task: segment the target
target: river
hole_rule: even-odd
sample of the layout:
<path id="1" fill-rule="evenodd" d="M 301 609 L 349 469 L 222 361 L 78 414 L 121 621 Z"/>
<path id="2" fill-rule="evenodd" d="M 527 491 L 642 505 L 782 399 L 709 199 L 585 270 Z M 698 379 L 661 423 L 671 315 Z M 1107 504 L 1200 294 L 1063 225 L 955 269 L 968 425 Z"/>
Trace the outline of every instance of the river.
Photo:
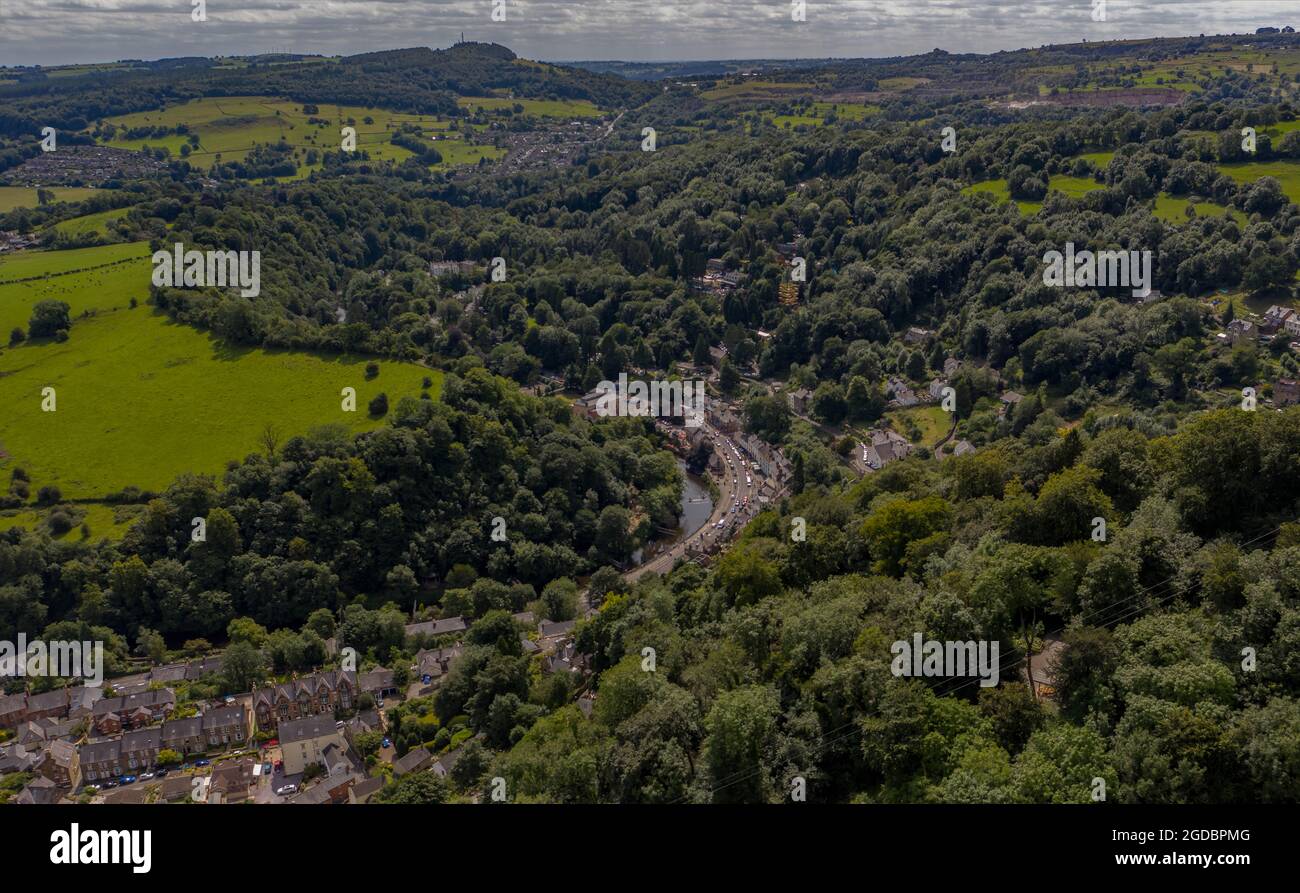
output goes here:
<path id="1" fill-rule="evenodd" d="M 680 502 L 680 509 L 678 525 L 675 531 L 658 536 L 645 547 L 636 550 L 632 557 L 632 565 L 638 565 L 660 553 L 666 548 L 696 533 L 704 524 L 712 513 L 713 505 L 705 479 L 687 472 L 684 461 L 678 460 L 678 466 L 684 477 L 684 484 Z"/>

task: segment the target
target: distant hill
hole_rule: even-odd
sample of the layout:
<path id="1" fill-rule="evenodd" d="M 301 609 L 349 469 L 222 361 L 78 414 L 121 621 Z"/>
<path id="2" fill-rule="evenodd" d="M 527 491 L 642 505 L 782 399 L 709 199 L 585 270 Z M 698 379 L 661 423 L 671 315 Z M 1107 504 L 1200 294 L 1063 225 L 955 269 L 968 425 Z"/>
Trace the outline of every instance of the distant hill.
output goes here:
<path id="1" fill-rule="evenodd" d="M 457 97 L 505 93 L 520 99 L 587 100 L 604 108 L 632 108 L 656 95 L 652 86 L 613 75 L 519 59 L 512 50 L 498 44 L 466 42 L 442 50 L 419 47 L 368 53 L 337 59 L 303 57 L 271 64 L 252 56 L 242 60 L 180 59 L 93 70 L 82 76 L 47 77 L 41 70 L 23 69 L 18 83 L 0 86 L 0 137 L 31 133 L 50 123 L 62 130 L 78 130 L 100 118 L 158 108 L 171 103 L 204 96 L 275 95 L 302 102 L 367 106 L 421 114 L 458 115 Z"/>

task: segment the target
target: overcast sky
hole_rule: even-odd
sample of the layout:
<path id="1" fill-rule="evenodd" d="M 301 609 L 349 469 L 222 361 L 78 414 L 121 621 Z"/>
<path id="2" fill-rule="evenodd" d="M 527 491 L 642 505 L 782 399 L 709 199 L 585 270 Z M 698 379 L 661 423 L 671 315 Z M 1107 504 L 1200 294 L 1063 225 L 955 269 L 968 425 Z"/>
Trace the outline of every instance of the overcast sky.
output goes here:
<path id="1" fill-rule="evenodd" d="M 806 21 L 793 23 L 790 0 L 317 0 L 206 0 L 207 22 L 192 22 L 193 0 L 0 0 L 0 64 L 52 64 L 193 55 L 241 55 L 280 50 L 304 53 L 345 54 L 409 46 L 446 47 L 460 38 L 505 44 L 523 57 L 548 60 L 646 60 L 746 58 L 879 57 L 925 52 L 936 47 L 955 52 L 984 52 L 1075 41 L 1255 31 L 1262 25 L 1300 25 L 1300 0 L 1106 0 L 1106 22 L 1093 21 L 1093 0 L 806 0 Z M 492 22 L 493 6 L 505 5 L 505 22 Z"/>

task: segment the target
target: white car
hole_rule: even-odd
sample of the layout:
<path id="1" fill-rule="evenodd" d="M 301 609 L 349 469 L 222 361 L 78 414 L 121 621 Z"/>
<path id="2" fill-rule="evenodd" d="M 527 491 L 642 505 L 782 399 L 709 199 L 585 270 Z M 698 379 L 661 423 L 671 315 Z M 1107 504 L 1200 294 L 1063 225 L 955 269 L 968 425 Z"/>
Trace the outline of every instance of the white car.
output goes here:
<path id="1" fill-rule="evenodd" d="M 283 796 L 297 792 L 297 784 L 291 783 L 278 788 L 275 792 L 278 796 Z"/>

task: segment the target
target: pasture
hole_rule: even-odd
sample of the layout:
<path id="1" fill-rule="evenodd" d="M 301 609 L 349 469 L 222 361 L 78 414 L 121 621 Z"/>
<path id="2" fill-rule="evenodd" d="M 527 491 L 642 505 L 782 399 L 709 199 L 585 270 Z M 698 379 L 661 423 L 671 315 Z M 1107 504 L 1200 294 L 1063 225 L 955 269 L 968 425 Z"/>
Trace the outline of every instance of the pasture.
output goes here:
<path id="1" fill-rule="evenodd" d="M 26 251 L 0 256 L 0 334 L 7 345 L 10 331 L 17 326 L 26 330 L 33 306 L 41 300 L 58 300 L 69 304 L 70 314 L 74 321 L 84 312 L 126 308 L 133 296 L 141 303 L 148 299 L 151 268 L 147 242 L 135 242 L 63 251 Z"/>
<path id="2" fill-rule="evenodd" d="M 1053 175 L 1049 181 L 1049 190 L 1060 192 L 1074 198 L 1079 198 L 1091 191 L 1102 188 L 1102 184 L 1098 183 L 1089 177 L 1079 177 L 1060 175 Z M 976 183 L 966 187 L 961 191 L 965 194 L 990 194 L 1000 201 L 1012 201 L 1006 179 L 996 179 Z M 1036 214 L 1042 207 L 1042 202 L 1017 200 L 1016 204 L 1023 214 Z"/>
<path id="3" fill-rule="evenodd" d="M 1219 164 L 1217 168 L 1239 183 L 1249 183 L 1266 176 L 1275 178 L 1291 202 L 1300 204 L 1300 162 L 1293 160 L 1275 160 L 1277 161 Z"/>
<path id="4" fill-rule="evenodd" d="M 599 117 L 604 113 L 588 100 L 550 100 L 514 99 L 503 97 L 462 97 L 457 100 L 458 106 L 475 111 L 480 110 L 491 111 L 521 107 L 523 115 L 541 117 L 578 118 L 583 117 Z"/>
<path id="5" fill-rule="evenodd" d="M 425 375 L 434 381 L 429 393 L 436 399 L 441 385 L 440 373 L 416 365 L 379 360 L 380 375 L 367 381 L 364 358 L 229 346 L 202 332 L 172 322 L 142 303 L 138 308 L 109 311 L 74 321 L 68 342 L 27 343 L 0 353 L 0 468 L 21 465 L 30 474 L 33 491 L 49 483 L 59 486 L 65 498 L 98 498 L 132 484 L 144 489 L 162 489 L 181 471 L 221 474 L 226 462 L 261 450 L 259 437 L 267 424 L 273 424 L 284 439 L 321 425 L 340 423 L 354 433 L 378 427 L 384 420 L 368 416 L 368 401 L 384 391 L 392 408 L 401 396 L 419 396 Z M 356 412 L 342 412 L 340 390 L 347 385 L 357 389 Z M 56 412 L 42 412 L 43 388 L 55 388 Z"/>
<path id="6" fill-rule="evenodd" d="M 1170 224 L 1182 224 L 1190 221 L 1186 210 L 1189 206 L 1194 208 L 1196 217 L 1222 217 L 1226 212 L 1241 225 L 1247 222 L 1246 216 L 1236 209 L 1230 209 L 1210 201 L 1183 197 L 1175 197 L 1162 192 L 1156 199 L 1153 212 L 1156 217 Z"/>
<path id="7" fill-rule="evenodd" d="M 130 209 L 126 208 L 121 208 L 81 216 L 58 222 L 51 227 L 55 231 L 68 235 L 84 235 L 96 233 L 105 233 L 109 224 L 124 217 Z"/>
<path id="8" fill-rule="evenodd" d="M 37 187 L 0 186 L 0 214 L 21 208 L 34 208 L 39 205 Z M 81 201 L 103 190 L 84 187 L 46 187 L 54 196 L 56 202 L 63 201 L 74 202 Z"/>
<path id="9" fill-rule="evenodd" d="M 185 126 L 200 140 L 187 157 L 191 165 L 206 170 L 221 161 L 242 161 L 256 144 L 275 144 L 283 141 L 293 147 L 300 177 L 321 166 L 305 162 L 308 150 L 334 151 L 340 148 L 342 126 L 353 126 L 357 132 L 357 149 L 366 151 L 374 161 L 402 161 L 413 156 L 410 150 L 390 143 L 391 134 L 404 125 L 413 124 L 426 136 L 437 136 L 437 147 L 445 158 L 436 168 L 476 162 L 480 155 L 493 156 L 493 147 L 451 146 L 462 138 L 462 132 L 450 130 L 450 122 L 435 115 L 402 114 L 374 108 L 320 104 L 313 114 L 305 113 L 301 104 L 269 97 L 247 96 L 196 99 L 164 109 L 114 117 L 105 120 L 118 128 L 118 133 L 104 144 L 121 148 L 166 147 L 175 158 L 181 156 L 181 147 L 189 141 L 187 135 L 172 134 L 162 137 L 125 139 L 125 131 L 132 128 Z"/>

